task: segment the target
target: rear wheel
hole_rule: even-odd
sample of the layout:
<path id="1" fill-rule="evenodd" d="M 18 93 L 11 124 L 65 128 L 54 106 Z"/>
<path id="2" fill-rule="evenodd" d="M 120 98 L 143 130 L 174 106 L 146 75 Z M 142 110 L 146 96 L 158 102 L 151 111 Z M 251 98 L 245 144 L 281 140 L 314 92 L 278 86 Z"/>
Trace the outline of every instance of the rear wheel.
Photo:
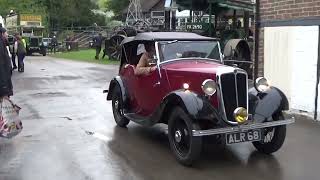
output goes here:
<path id="1" fill-rule="evenodd" d="M 268 128 L 263 129 L 262 132 L 264 136 L 262 141 L 254 142 L 253 143 L 253 144 L 258 151 L 266 154 L 270 154 L 275 152 L 281 148 L 285 140 L 286 134 L 286 125 L 281 125 L 283 126 L 279 126 Z M 282 113 L 278 113 L 273 116 L 273 119 L 276 120 L 284 119 L 283 115 Z"/>
<path id="2" fill-rule="evenodd" d="M 193 162 L 199 158 L 202 148 L 202 137 L 196 137 L 192 135 L 192 130 L 199 130 L 200 128 L 198 124 L 193 122 L 188 116 L 182 108 L 176 106 L 173 110 L 169 119 L 168 126 L 168 133 L 170 145 L 171 149 L 175 156 L 178 161 L 182 164 L 187 166 L 191 166 Z"/>
<path id="3" fill-rule="evenodd" d="M 125 118 L 123 114 L 123 103 L 121 94 L 121 90 L 120 90 L 119 86 L 115 86 L 115 89 L 113 90 L 112 105 L 113 113 L 115 121 L 116 122 L 118 126 L 122 127 L 126 127 L 129 123 L 129 119 Z"/>

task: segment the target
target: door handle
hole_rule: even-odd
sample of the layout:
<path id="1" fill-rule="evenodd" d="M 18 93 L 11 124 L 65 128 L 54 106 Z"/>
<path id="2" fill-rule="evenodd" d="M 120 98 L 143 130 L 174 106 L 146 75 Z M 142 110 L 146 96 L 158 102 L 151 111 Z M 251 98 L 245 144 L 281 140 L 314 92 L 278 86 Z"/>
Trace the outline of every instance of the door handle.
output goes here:
<path id="1" fill-rule="evenodd" d="M 152 86 L 154 87 L 159 86 L 161 84 L 160 81 L 156 83 Z"/>

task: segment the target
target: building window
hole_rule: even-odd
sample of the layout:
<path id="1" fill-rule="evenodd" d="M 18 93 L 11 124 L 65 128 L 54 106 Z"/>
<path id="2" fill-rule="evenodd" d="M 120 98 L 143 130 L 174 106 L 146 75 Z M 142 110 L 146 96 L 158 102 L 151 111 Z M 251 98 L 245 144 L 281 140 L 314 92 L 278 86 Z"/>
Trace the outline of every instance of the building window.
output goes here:
<path id="1" fill-rule="evenodd" d="M 164 17 L 165 15 L 164 11 L 152 11 L 151 13 L 151 17 L 154 18 Z"/>
<path id="2" fill-rule="evenodd" d="M 202 21 L 206 23 L 209 23 L 209 18 L 205 17 L 201 19 L 203 20 Z"/>

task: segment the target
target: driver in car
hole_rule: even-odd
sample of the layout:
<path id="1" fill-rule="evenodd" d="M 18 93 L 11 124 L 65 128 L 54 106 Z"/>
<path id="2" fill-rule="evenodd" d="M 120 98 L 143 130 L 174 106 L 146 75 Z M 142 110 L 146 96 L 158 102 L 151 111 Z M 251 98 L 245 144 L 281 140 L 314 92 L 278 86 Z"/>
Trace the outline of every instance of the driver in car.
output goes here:
<path id="1" fill-rule="evenodd" d="M 155 51 L 154 43 L 150 42 L 149 42 L 144 45 L 145 44 L 140 44 L 138 47 L 138 55 L 140 51 L 140 53 L 143 53 L 135 69 L 135 75 L 147 75 L 156 70 L 156 66 L 150 65 L 151 62 L 153 62 L 153 56 L 156 54 Z"/>

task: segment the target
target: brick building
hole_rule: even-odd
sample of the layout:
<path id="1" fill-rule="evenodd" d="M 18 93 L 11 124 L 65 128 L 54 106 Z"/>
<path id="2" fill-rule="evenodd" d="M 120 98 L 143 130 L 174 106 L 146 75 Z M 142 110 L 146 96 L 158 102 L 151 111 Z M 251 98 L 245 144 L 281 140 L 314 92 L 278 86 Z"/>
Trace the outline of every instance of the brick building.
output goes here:
<path id="1" fill-rule="evenodd" d="M 259 75 L 263 75 L 271 79 L 272 83 L 284 91 L 288 96 L 292 109 L 300 110 L 312 113 L 320 112 L 317 94 L 318 92 L 319 72 L 319 57 L 320 53 L 319 42 L 320 10 L 320 0 L 258 0 L 257 3 L 259 14 L 258 20 L 259 22 L 259 45 L 258 58 L 259 62 L 258 67 Z"/>

